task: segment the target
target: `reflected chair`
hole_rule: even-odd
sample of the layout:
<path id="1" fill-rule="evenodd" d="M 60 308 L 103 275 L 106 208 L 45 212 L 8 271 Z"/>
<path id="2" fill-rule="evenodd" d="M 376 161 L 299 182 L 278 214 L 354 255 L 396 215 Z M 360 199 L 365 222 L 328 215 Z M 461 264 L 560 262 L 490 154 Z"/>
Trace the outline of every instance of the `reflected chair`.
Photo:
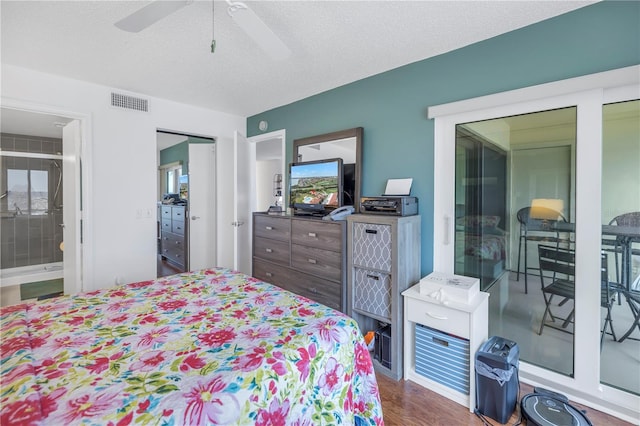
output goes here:
<path id="1" fill-rule="evenodd" d="M 620 236 L 614 239 L 608 238 L 603 238 L 602 243 L 603 249 L 609 252 L 613 252 L 615 257 L 616 279 L 617 282 L 622 282 L 620 274 L 619 255 L 622 254 L 623 247 Z M 614 217 L 609 223 L 609 225 L 635 227 L 640 227 L 640 212 L 628 212 Z M 631 255 L 640 255 L 640 250 L 633 250 Z M 631 259 L 627 260 L 631 262 Z"/>
<path id="2" fill-rule="evenodd" d="M 563 318 L 553 315 L 551 308 L 555 296 L 562 298 L 558 306 L 562 306 L 569 301 L 575 301 L 575 252 L 570 249 L 549 246 L 539 245 L 538 249 L 539 255 L 541 287 L 545 303 L 545 309 L 538 334 L 541 334 L 545 325 L 568 333 L 567 326 L 574 320 L 575 306 L 567 316 Z M 605 334 L 610 334 L 615 342 L 617 340 L 613 326 L 611 312 L 617 289 L 608 279 L 608 262 L 607 253 L 601 252 L 601 267 L 600 306 L 606 309 L 606 315 L 601 334 L 600 345 L 602 346 Z M 563 321 L 561 328 L 547 323 L 547 316 L 553 323 L 558 319 Z"/>
<path id="3" fill-rule="evenodd" d="M 516 216 L 520 226 L 520 230 L 517 265 L 517 277 L 516 281 L 519 281 L 521 271 L 520 267 L 521 263 L 521 251 L 524 244 L 524 268 L 525 294 L 528 294 L 528 283 L 527 274 L 529 269 L 536 269 L 528 267 L 527 242 L 531 241 L 549 243 L 555 243 L 557 248 L 563 242 L 567 242 L 570 240 L 561 238 L 560 233 L 555 227 L 557 222 L 567 222 L 563 215 L 555 210 L 538 207 L 534 210 L 534 215 L 532 216 L 532 207 L 524 207 L 518 211 Z"/>
<path id="4" fill-rule="evenodd" d="M 629 338 L 633 340 L 640 340 L 630 336 L 636 328 L 640 331 L 640 277 L 639 275 L 629 289 L 622 289 L 621 291 L 623 295 L 624 295 L 633 315 L 633 320 L 632 324 L 626 333 L 617 341 L 622 343 L 625 339 Z"/>

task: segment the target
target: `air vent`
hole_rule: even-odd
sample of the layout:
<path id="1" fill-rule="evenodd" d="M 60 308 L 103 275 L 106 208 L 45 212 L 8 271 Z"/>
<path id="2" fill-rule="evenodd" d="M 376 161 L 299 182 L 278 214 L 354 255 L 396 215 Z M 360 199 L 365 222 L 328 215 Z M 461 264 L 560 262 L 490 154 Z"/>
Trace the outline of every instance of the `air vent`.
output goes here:
<path id="1" fill-rule="evenodd" d="M 111 93 L 111 105 L 116 107 L 135 110 L 139 111 L 148 112 L 148 100 L 127 95 L 115 93 Z"/>

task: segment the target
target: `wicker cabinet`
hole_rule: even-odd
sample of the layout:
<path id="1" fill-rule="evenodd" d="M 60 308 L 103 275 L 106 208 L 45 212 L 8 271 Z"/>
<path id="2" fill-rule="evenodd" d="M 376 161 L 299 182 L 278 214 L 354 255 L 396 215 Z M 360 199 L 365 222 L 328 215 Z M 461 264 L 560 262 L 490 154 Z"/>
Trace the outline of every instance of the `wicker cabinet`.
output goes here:
<path id="1" fill-rule="evenodd" d="M 348 217 L 348 290 L 347 313 L 357 321 L 363 333 L 370 331 L 376 332 L 376 342 L 372 359 L 377 370 L 396 380 L 400 379 L 403 373 L 403 306 L 401 292 L 420 280 L 420 261 L 421 257 L 420 240 L 420 216 L 401 217 L 358 214 Z"/>
<path id="2" fill-rule="evenodd" d="M 332 222 L 316 219 L 282 215 L 270 215 L 263 213 L 253 213 L 253 276 L 343 312 L 346 310 L 346 222 Z"/>
<path id="3" fill-rule="evenodd" d="M 187 219 L 186 217 L 187 211 L 185 206 L 165 205 L 161 205 L 160 210 L 160 251 L 163 258 L 164 258 L 183 271 L 188 270 L 188 246 Z"/>

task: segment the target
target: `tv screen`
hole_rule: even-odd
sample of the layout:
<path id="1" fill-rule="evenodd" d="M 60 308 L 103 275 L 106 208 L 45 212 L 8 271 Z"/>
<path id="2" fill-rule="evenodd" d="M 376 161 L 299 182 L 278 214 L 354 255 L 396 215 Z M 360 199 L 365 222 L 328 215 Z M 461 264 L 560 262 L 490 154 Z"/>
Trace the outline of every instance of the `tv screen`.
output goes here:
<path id="1" fill-rule="evenodd" d="M 289 193 L 290 207 L 294 208 L 296 214 L 321 214 L 325 212 L 342 206 L 342 192 L 343 180 L 342 159 L 336 158 L 316 161 L 295 163 L 290 163 L 290 189 Z"/>

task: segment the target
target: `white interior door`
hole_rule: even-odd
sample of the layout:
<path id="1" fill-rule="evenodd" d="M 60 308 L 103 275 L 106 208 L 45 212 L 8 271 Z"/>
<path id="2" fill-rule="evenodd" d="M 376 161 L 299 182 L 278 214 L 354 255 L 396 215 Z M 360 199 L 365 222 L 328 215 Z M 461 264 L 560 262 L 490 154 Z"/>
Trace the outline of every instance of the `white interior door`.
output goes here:
<path id="1" fill-rule="evenodd" d="M 247 274 L 251 275 L 251 214 L 250 199 L 251 195 L 254 191 L 252 187 L 254 167 L 250 167 L 250 164 L 255 164 L 255 160 L 251 161 L 252 154 L 255 158 L 255 150 L 250 149 L 246 137 L 237 131 L 234 131 L 234 163 L 235 167 L 233 188 L 235 196 L 234 212 L 232 225 L 234 229 L 234 269 Z"/>
<path id="2" fill-rule="evenodd" d="M 189 148 L 189 194 L 188 198 L 189 226 L 189 262 L 188 269 L 193 270 L 208 268 L 216 266 L 216 219 L 215 215 L 216 199 L 216 192 L 215 143 L 190 143 Z"/>
<path id="3" fill-rule="evenodd" d="M 80 120 L 75 120 L 68 123 L 63 129 L 63 224 L 57 224 L 64 227 L 63 234 L 64 294 L 74 294 L 80 292 L 82 288 L 81 278 L 81 264 L 80 229 L 81 225 L 80 216 L 80 185 L 79 150 L 81 145 Z"/>

